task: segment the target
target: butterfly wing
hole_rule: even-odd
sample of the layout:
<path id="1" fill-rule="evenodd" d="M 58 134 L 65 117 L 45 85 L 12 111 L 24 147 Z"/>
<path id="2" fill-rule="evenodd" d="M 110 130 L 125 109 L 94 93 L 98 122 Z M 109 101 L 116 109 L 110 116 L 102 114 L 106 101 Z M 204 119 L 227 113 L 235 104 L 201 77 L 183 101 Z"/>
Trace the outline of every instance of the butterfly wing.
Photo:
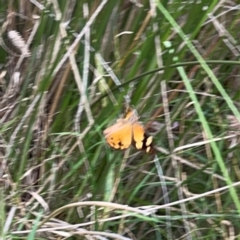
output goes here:
<path id="1" fill-rule="evenodd" d="M 140 150 L 141 149 L 146 149 L 146 152 L 150 152 L 150 151 L 152 147 L 152 136 L 147 136 L 145 133 L 144 127 L 138 122 L 135 122 L 133 125 L 133 137 L 134 143 L 136 148 Z"/>
<path id="2" fill-rule="evenodd" d="M 144 129 L 142 125 L 138 122 L 135 122 L 133 125 L 133 138 L 135 145 L 136 148 L 138 149 L 142 149 L 143 147 L 144 133 Z"/>
<path id="3" fill-rule="evenodd" d="M 143 149 L 147 151 L 145 152 L 150 152 L 152 149 L 152 142 L 153 140 L 151 136 L 149 138 L 145 133 L 145 131 L 143 125 L 139 122 L 138 121 L 138 116 L 136 112 L 130 109 L 126 114 L 124 118 L 118 119 L 116 123 L 108 128 L 104 130 L 105 139 L 110 146 L 116 149 L 127 149 L 133 142 L 133 144 L 138 150 L 142 150 Z"/>
<path id="4" fill-rule="evenodd" d="M 128 148 L 131 144 L 132 140 L 132 125 L 129 123 L 122 120 L 123 121 L 118 121 L 117 123 L 103 131 L 107 142 L 110 146 L 116 149 L 124 149 Z"/>
<path id="5" fill-rule="evenodd" d="M 115 131 L 120 128 L 122 128 L 124 124 L 123 123 L 122 119 L 120 120 L 118 120 L 118 122 L 104 130 L 103 133 L 105 136 Z"/>

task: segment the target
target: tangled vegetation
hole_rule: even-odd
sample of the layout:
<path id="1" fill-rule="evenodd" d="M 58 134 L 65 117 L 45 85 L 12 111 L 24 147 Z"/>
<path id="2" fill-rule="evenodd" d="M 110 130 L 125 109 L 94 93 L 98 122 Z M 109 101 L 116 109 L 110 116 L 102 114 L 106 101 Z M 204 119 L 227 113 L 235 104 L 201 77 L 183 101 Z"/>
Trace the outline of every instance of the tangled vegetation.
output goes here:
<path id="1" fill-rule="evenodd" d="M 237 0 L 230 1 L 202 0 L 198 1 L 122 0 L 83 1 L 67 0 L 38 1 L 34 0 L 8 1 L 0 0 L 1 25 L 0 78 L 0 239 L 131 239 L 135 240 L 188 239 L 240 239 L 240 177 L 239 160 L 240 102 L 239 59 L 240 51 L 239 38 L 240 6 Z M 148 135 L 153 136 L 154 154 L 149 154 L 131 147 L 126 150 L 115 150 L 109 147 L 105 140 L 103 130 L 115 123 L 128 105 L 136 109 Z"/>

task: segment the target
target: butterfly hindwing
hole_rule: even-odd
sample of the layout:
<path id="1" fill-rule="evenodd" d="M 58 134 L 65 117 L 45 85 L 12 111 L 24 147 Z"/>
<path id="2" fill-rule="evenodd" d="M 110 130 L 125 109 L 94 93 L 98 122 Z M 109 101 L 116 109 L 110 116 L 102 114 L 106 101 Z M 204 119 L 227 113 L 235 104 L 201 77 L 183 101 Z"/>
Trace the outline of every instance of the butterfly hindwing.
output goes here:
<path id="1" fill-rule="evenodd" d="M 132 140 L 132 128 L 131 124 L 124 121 L 120 121 L 118 122 L 112 126 L 106 129 L 104 132 L 107 143 L 112 147 L 116 149 L 124 149 L 128 148 L 131 144 Z"/>

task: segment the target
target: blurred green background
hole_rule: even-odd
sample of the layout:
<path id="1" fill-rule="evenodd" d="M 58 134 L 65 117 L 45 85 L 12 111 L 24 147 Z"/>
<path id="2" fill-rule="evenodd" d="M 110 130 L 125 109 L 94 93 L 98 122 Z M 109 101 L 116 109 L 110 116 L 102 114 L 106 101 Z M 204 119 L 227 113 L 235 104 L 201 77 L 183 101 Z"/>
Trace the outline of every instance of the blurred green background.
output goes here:
<path id="1" fill-rule="evenodd" d="M 240 157 L 239 142 L 240 121 L 239 106 L 240 94 L 239 74 L 240 36 L 240 1 L 203 1 L 111 0 L 68 1 L 58 0 L 47 1 L 9 0 L 0 0 L 1 39 L 0 58 L 0 235 L 2 239 L 155 239 L 240 239 L 239 162 Z M 154 137 L 155 154 L 147 154 L 132 147 L 123 152 L 112 149 L 104 141 L 103 130 L 115 123 L 128 104 L 137 110 L 141 121 L 146 127 L 146 133 Z"/>

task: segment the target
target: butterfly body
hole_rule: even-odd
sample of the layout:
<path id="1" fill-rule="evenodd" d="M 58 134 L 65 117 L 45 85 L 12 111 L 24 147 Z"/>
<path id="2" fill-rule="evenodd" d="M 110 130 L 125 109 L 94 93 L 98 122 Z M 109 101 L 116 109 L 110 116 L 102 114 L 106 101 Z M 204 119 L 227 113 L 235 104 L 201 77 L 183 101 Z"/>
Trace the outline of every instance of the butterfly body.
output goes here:
<path id="1" fill-rule="evenodd" d="M 143 126 L 138 120 L 138 116 L 136 111 L 134 110 L 129 110 L 125 116 L 126 117 L 118 119 L 116 123 L 108 128 L 104 130 L 104 132 L 105 138 L 107 142 L 112 148 L 119 149 L 125 149 L 129 148 L 131 144 L 136 148 L 139 150 L 145 149 L 147 153 L 151 151 L 152 145 L 152 136 L 148 137 L 145 133 L 144 127 Z"/>

